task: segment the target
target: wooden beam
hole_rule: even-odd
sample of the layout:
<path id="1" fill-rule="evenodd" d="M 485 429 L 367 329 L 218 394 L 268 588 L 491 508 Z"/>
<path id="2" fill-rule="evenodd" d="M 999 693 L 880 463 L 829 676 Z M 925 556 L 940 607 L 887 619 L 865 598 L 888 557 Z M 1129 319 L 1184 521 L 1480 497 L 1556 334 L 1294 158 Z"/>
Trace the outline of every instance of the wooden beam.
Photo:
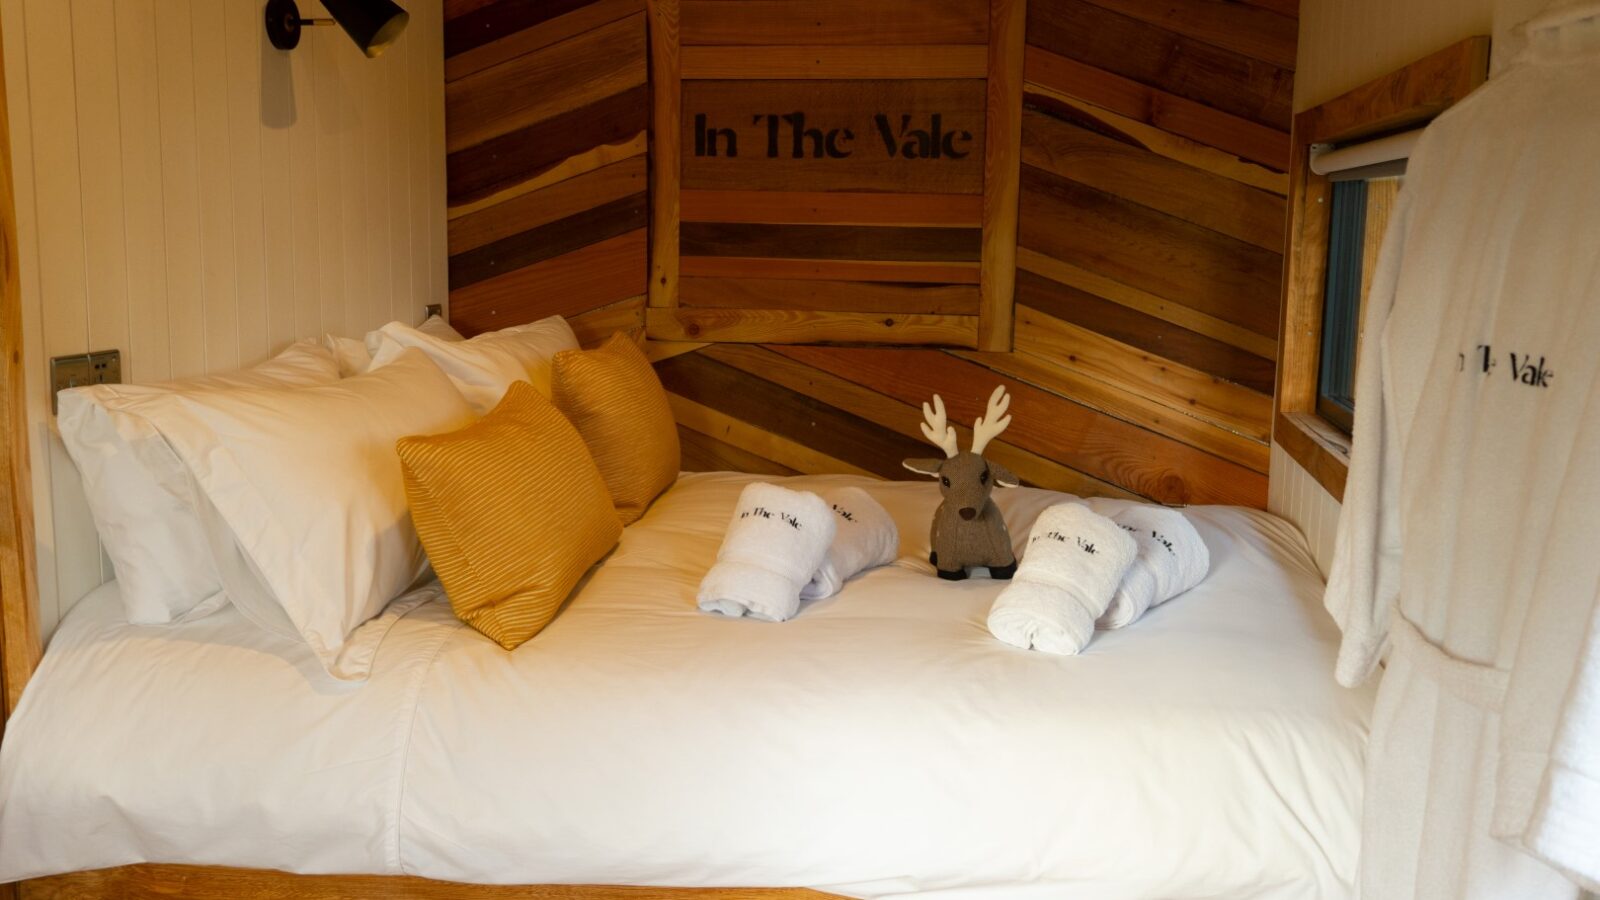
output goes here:
<path id="1" fill-rule="evenodd" d="M 990 32 L 986 111 L 983 210 L 983 230 L 979 285 L 981 298 L 978 328 L 978 349 L 989 351 L 1009 350 L 1013 340 L 1013 314 L 1021 156 L 1023 72 L 1025 54 L 1026 0 L 990 0 Z"/>
<path id="2" fill-rule="evenodd" d="M 671 307 L 677 304 L 679 269 L 679 232 L 681 169 L 681 77 L 679 47 L 680 0 L 648 0 L 650 71 L 653 96 L 651 142 L 651 233 L 648 302 L 651 307 Z"/>
<path id="3" fill-rule="evenodd" d="M 981 227 L 983 207 L 980 195 L 856 192 L 753 191 L 735 190 L 684 190 L 680 196 L 680 215 L 684 222 L 709 222 L 781 224 L 882 225 L 930 227 Z"/>
<path id="4" fill-rule="evenodd" d="M 830 260 L 754 257 L 687 257 L 682 260 L 682 276 L 702 277 L 815 279 L 828 280 L 926 283 L 979 284 L 979 267 L 977 263 Z"/>
<path id="5" fill-rule="evenodd" d="M 526 54 L 560 42 L 611 22 L 645 10 L 645 0 L 596 0 L 592 3 L 530 27 L 514 31 L 468 51 L 446 58 L 444 66 L 447 83 Z"/>
<path id="6" fill-rule="evenodd" d="M 3 61 L 0 61 L 0 433 L 0 525 L 0 737 L 6 720 L 13 713 L 41 655 L 37 611 L 38 605 L 31 473 L 25 383 L 17 230 Z"/>
<path id="7" fill-rule="evenodd" d="M 1314 143 L 1338 143 L 1426 122 L 1466 96 L 1487 78 L 1490 39 L 1485 35 L 1466 38 L 1388 74 L 1368 82 L 1295 117 L 1295 142 Z"/>

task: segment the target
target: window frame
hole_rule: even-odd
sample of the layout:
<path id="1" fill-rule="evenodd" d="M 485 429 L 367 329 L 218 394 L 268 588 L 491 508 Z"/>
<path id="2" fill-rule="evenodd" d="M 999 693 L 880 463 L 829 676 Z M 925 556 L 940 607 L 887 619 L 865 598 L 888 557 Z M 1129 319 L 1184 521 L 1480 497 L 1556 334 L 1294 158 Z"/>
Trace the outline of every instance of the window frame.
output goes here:
<path id="1" fill-rule="evenodd" d="M 1310 170 L 1311 147 L 1318 144 L 1340 144 L 1421 126 L 1471 92 L 1488 78 L 1489 37 L 1474 35 L 1295 116 L 1292 135 L 1288 230 L 1280 318 L 1280 352 L 1272 438 L 1334 497 L 1342 500 L 1349 461 L 1350 438 L 1317 411 L 1332 182 Z"/>

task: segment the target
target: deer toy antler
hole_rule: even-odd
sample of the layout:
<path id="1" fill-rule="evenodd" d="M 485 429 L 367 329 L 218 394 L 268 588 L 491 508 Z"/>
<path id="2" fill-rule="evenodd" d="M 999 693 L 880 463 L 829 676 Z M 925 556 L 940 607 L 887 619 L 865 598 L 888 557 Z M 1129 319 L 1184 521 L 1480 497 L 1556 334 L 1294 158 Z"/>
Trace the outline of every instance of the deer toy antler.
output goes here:
<path id="1" fill-rule="evenodd" d="M 922 405 L 925 421 L 921 426 L 922 432 L 928 440 L 943 449 L 947 458 L 954 458 L 959 452 L 957 434 L 953 426 L 947 424 L 946 412 L 941 396 L 934 394 L 932 408 L 925 401 Z"/>
<path id="2" fill-rule="evenodd" d="M 981 454 L 992 439 L 1004 432 L 1010 423 L 1011 417 L 1005 413 L 1009 406 L 1010 398 L 1003 385 L 996 387 L 989 399 L 985 415 L 976 419 L 974 423 L 971 453 Z"/>

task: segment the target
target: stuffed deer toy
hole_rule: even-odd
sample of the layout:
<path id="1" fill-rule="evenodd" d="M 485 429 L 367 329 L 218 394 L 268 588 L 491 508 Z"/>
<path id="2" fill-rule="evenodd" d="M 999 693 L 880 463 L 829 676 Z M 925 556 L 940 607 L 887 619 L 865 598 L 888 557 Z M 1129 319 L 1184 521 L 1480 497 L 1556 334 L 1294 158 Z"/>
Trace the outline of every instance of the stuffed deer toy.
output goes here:
<path id="1" fill-rule="evenodd" d="M 970 567 L 986 567 L 994 579 L 1010 579 L 1018 568 L 1008 530 L 1000 511 L 989 495 L 995 486 L 1016 487 L 1019 481 L 1008 469 L 981 456 L 988 443 L 1009 426 L 1009 396 L 1002 385 L 991 394 L 985 415 L 974 421 L 970 452 L 960 452 L 955 427 L 948 424 L 942 398 L 935 394 L 932 407 L 923 403 L 925 421 L 920 428 L 925 436 L 945 452 L 946 459 L 907 459 L 902 464 L 909 470 L 938 478 L 944 500 L 933 515 L 930 560 L 941 579 L 964 580 Z"/>

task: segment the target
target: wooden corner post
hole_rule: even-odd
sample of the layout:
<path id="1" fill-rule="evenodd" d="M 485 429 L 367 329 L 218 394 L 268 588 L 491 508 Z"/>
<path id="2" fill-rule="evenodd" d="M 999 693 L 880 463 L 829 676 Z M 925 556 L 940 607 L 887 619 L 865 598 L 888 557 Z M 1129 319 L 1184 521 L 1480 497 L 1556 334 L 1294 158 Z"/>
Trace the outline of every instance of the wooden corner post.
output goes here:
<path id="1" fill-rule="evenodd" d="M 672 307 L 678 305 L 681 144 L 681 70 L 679 40 L 680 0 L 648 0 L 649 64 L 653 98 L 650 143 L 650 254 L 648 307 Z"/>
<path id="2" fill-rule="evenodd" d="M 1013 337 L 1013 310 L 1018 222 L 1024 56 L 1025 52 L 1026 0 L 990 0 L 990 29 L 987 72 L 987 91 L 978 336 L 978 350 L 1010 351 Z"/>

